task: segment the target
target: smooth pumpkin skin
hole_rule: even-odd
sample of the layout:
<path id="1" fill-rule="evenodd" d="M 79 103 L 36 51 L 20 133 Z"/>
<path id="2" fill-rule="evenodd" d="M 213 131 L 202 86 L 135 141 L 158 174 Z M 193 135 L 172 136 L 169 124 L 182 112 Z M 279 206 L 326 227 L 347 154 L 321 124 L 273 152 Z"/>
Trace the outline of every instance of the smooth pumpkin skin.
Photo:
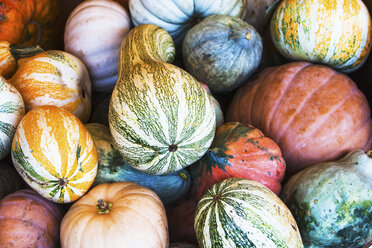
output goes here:
<path id="1" fill-rule="evenodd" d="M 0 13 L 1 17 L 0 30 L 0 40 L 8 41 L 12 44 L 23 46 L 28 46 L 39 45 L 44 49 L 48 50 L 53 49 L 61 49 L 63 46 L 61 36 L 63 29 L 62 17 L 60 14 L 60 7 L 57 0 L 26 0 L 22 1 L 4 0 L 0 0 Z M 39 29 L 40 27 L 41 35 L 39 39 Z"/>
<path id="2" fill-rule="evenodd" d="M 25 114 L 25 106 L 22 97 L 16 88 L 7 82 L 4 78 L 0 76 L 0 160 L 6 157 L 9 153 L 11 148 L 11 144 L 17 127 L 19 123 Z"/>
<path id="3" fill-rule="evenodd" d="M 4 162 L 0 162 L 0 200 L 4 197 L 18 190 L 22 189 L 26 186 L 25 185 L 22 179 L 18 174 L 12 165 L 3 163 Z"/>
<path id="4" fill-rule="evenodd" d="M 44 105 L 51 105 L 60 107 L 69 111 L 78 117 L 84 123 L 89 120 L 91 112 L 91 84 L 90 77 L 86 68 L 82 61 L 72 54 L 62 51 L 54 50 L 50 50 L 38 54 L 29 58 L 22 59 L 19 63 L 19 67 L 16 72 L 9 80 L 12 85 L 16 87 L 22 96 L 25 103 L 26 111 Z"/>
<path id="5" fill-rule="evenodd" d="M 372 138 L 372 121 L 370 117 L 370 108 L 364 95 L 349 77 L 326 66 L 313 64 L 305 62 L 293 62 L 281 66 L 268 68 L 260 73 L 254 81 L 246 83 L 236 92 L 227 112 L 227 121 L 237 121 L 250 124 L 261 130 L 265 134 L 276 142 L 280 147 L 287 166 L 287 173 L 293 174 L 308 166 L 317 162 L 330 160 L 339 158 L 349 151 L 356 149 L 368 150 L 371 146 Z"/>
<path id="6" fill-rule="evenodd" d="M 69 112 L 61 108 L 53 106 L 43 106 L 34 109 L 28 112 L 21 121 L 14 136 L 11 153 L 13 163 L 18 172 L 30 187 L 46 198 L 54 202 L 63 203 L 73 202 L 79 198 L 88 191 L 96 176 L 98 163 L 96 147 L 90 134 L 79 119 Z"/>
<path id="7" fill-rule="evenodd" d="M 61 248 L 88 247 L 94 248 L 103 247 L 110 247 L 114 248 L 119 247 L 148 248 L 167 248 L 169 243 L 167 219 L 164 207 L 159 197 L 152 191 L 146 188 L 136 184 L 128 182 L 118 182 L 110 184 L 101 184 L 93 188 L 83 197 L 78 202 L 74 203 L 64 217 L 61 226 Z M 97 209 L 97 202 L 101 199 L 112 204 L 111 209 L 105 214 L 98 214 Z"/>
<path id="8" fill-rule="evenodd" d="M 110 130 L 117 148 L 126 161 L 135 168 L 149 174 L 161 175 L 177 171 L 190 165 L 203 156 L 212 142 L 214 135 L 216 123 L 216 118 L 213 105 L 207 93 L 196 79 L 182 69 L 171 64 L 175 55 L 175 48 L 171 36 L 163 29 L 155 25 L 147 24 L 133 28 L 123 40 L 119 57 L 119 72 L 118 81 L 112 94 L 109 109 L 109 120 Z"/>
<path id="9" fill-rule="evenodd" d="M 356 70 L 362 66 L 366 59 L 371 49 L 371 18 L 367 8 L 361 0 L 316 1 L 316 0 L 305 1 L 301 0 L 283 0 L 276 9 L 273 15 L 270 26 L 272 38 L 275 45 L 279 52 L 288 59 L 306 61 L 325 64 L 345 73 L 349 73 Z"/>
<path id="10" fill-rule="evenodd" d="M 64 50 L 78 57 L 86 66 L 89 72 L 91 78 L 93 91 L 111 93 L 117 80 L 118 66 L 118 59 L 120 47 L 123 38 L 129 31 L 131 27 L 129 14 L 124 7 L 112 0 L 89 0 L 81 3 L 72 11 L 66 23 L 64 35 Z"/>
<path id="11" fill-rule="evenodd" d="M 152 190 L 157 194 L 165 205 L 177 200 L 186 194 L 190 188 L 191 180 L 189 173 L 185 169 L 165 175 L 153 175 L 147 174 L 135 169 L 123 159 L 119 152 L 115 148 L 114 142 L 110 133 L 109 128 L 101 124 L 95 123 L 89 123 L 84 125 L 92 136 L 96 146 L 98 155 L 98 168 L 96 177 L 93 186 L 104 183 L 108 183 L 124 181 L 136 183 Z"/>
<path id="12" fill-rule="evenodd" d="M 128 2 L 132 21 L 135 26 L 146 24 L 153 24 L 161 27 L 167 31 L 172 37 L 177 47 L 181 46 L 184 37 L 188 30 L 196 23 L 208 16 L 213 15 L 225 15 L 236 16 L 244 19 L 247 11 L 247 0 L 232 0 L 228 1 L 224 0 L 207 0 L 203 1 L 193 0 L 164 0 L 154 1 L 148 0 L 144 1 L 140 0 L 132 0 Z"/>
<path id="13" fill-rule="evenodd" d="M 0 247 L 34 247 L 53 248 L 59 246 L 59 239 L 60 225 L 62 218 L 62 212 L 58 205 L 45 199 L 34 191 L 29 189 L 22 189 L 7 196 L 0 201 Z"/>
<path id="14" fill-rule="evenodd" d="M 266 187 L 256 181 L 240 178 L 228 178 L 217 183 L 210 188 L 203 196 L 198 203 L 195 215 L 194 227 L 197 237 L 198 243 L 201 248 L 210 247 L 250 247 L 271 248 L 275 247 L 294 248 L 303 248 L 301 237 L 295 221 L 291 213 L 284 203 L 271 191 Z"/>
<path id="15" fill-rule="evenodd" d="M 212 92 L 223 93 L 229 92 L 234 90 L 247 80 L 255 71 L 258 67 L 261 59 L 263 47 L 262 46 L 262 40 L 258 32 L 250 25 L 239 18 L 226 15 L 213 15 L 207 17 L 188 31 L 182 45 L 182 51 L 183 59 L 186 70 L 192 74 L 196 79 L 208 85 Z"/>
<path id="16" fill-rule="evenodd" d="M 281 182 L 284 176 L 286 166 L 279 147 L 274 141 L 267 137 L 258 129 L 250 125 L 246 125 L 236 122 L 227 122 L 217 129 L 214 141 L 205 155 L 198 161 L 194 165 L 190 166 L 190 171 L 193 181 L 193 188 L 196 199 L 200 199 L 205 192 L 216 183 L 224 179 L 232 177 L 237 177 L 251 179 L 263 184 L 278 195 L 281 190 Z"/>
<path id="17" fill-rule="evenodd" d="M 340 160 L 325 162 L 320 162 L 309 167 L 301 171 L 290 178 L 285 185 L 282 192 L 281 197 L 293 214 L 299 228 L 306 248 L 329 247 L 369 247 L 372 241 L 372 187 L 371 183 L 372 179 L 372 162 L 371 153 L 367 154 L 361 150 L 355 150 L 350 152 Z"/>

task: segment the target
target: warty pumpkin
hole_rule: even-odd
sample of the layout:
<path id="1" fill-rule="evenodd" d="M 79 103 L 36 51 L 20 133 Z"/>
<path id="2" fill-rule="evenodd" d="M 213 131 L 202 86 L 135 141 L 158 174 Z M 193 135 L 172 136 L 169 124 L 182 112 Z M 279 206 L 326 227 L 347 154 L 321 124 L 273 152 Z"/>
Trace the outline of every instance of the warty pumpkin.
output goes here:
<path id="1" fill-rule="evenodd" d="M 54 106 L 43 106 L 34 109 L 28 112 L 21 121 L 14 136 L 11 153 L 13 163 L 18 172 L 30 187 L 46 198 L 55 202 L 64 203 L 75 201 L 88 191 L 94 180 L 97 172 L 97 151 L 92 137 L 78 118 L 69 112 L 61 108 Z"/>
<path id="2" fill-rule="evenodd" d="M 91 112 L 91 81 L 87 70 L 84 64 L 78 58 L 71 54 L 62 51 L 50 50 L 38 54 L 32 57 L 23 59 L 19 64 L 19 67 L 15 74 L 8 81 L 18 89 L 23 98 L 25 105 L 27 111 L 36 107 L 47 105 L 57 106 L 65 109 L 77 116 L 83 122 L 88 122 Z"/>
<path id="3" fill-rule="evenodd" d="M 175 55 L 175 49 L 171 36 L 163 29 L 155 25 L 148 24 L 134 27 L 122 42 L 119 58 L 119 70 L 118 81 L 112 94 L 109 109 L 109 120 L 110 130 L 118 150 L 126 161 L 135 168 L 149 174 L 165 174 L 177 171 L 190 165 L 204 155 L 213 140 L 216 123 L 216 118 L 213 105 L 207 93 L 196 79 L 182 69 L 171 64 Z"/>
<path id="4" fill-rule="evenodd" d="M 371 146 L 372 140 L 372 121 L 370 115 L 370 108 L 364 95 L 350 78 L 345 75 L 334 70 L 327 66 L 313 64 L 305 62 L 293 62 L 281 66 L 268 68 L 260 73 L 254 82 L 248 82 L 237 90 L 227 112 L 227 120 L 251 124 L 262 131 L 266 135 L 275 141 L 280 147 L 287 166 L 287 172 L 291 174 L 299 171 L 309 165 L 317 162 L 330 160 L 339 158 L 349 151 L 356 149 L 368 150 Z"/>
<path id="5" fill-rule="evenodd" d="M 128 12 L 118 3 L 112 0 L 89 0 L 81 3 L 71 13 L 67 21 L 64 34 L 64 43 L 65 51 L 70 53 L 76 56 L 83 61 L 87 68 L 91 77 L 93 91 L 103 92 L 107 92 L 111 93 L 117 80 L 118 64 L 118 59 L 120 47 L 123 38 L 129 31 L 131 27 L 130 18 Z"/>
<path id="6" fill-rule="evenodd" d="M 94 248 L 108 247 L 117 248 L 121 247 L 142 248 L 167 248 L 169 244 L 167 219 L 164 207 L 158 196 L 152 191 L 146 188 L 136 184 L 128 182 L 118 182 L 110 184 L 101 184 L 93 188 L 84 196 L 75 203 L 70 208 L 63 218 L 61 226 L 61 248 L 87 247 Z"/>

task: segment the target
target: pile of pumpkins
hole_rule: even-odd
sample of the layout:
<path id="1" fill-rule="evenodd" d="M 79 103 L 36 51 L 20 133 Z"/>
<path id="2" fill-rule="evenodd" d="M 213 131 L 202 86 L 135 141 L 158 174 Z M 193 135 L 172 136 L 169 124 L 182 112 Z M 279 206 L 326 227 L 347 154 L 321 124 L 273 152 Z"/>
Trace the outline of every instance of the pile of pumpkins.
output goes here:
<path id="1" fill-rule="evenodd" d="M 0 220 L 0 247 L 160 247 L 287 247 L 291 248 L 342 247 L 372 247 L 372 162 L 371 78 L 372 59 L 368 58 L 372 42 L 370 8 L 372 3 L 358 0 L 315 1 L 291 0 L 131 0 L 127 1 L 101 0 L 70 1 L 44 0 L 0 1 Z"/>

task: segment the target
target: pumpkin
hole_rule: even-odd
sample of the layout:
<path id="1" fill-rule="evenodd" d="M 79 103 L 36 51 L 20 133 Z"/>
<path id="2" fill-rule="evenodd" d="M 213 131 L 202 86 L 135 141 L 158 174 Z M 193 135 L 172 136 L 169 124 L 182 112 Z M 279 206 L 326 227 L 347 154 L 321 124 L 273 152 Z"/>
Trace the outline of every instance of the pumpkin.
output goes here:
<path id="1" fill-rule="evenodd" d="M 13 75 L 17 68 L 17 59 L 20 58 L 29 57 L 43 51 L 43 49 L 38 46 L 28 47 L 18 47 L 11 44 L 7 41 L 0 41 L 0 75 L 6 78 L 10 78 Z"/>
<path id="2" fill-rule="evenodd" d="M 216 116 L 216 128 L 220 126 L 224 123 L 224 115 L 220 105 L 218 101 L 212 94 L 209 88 L 206 84 L 202 83 L 200 83 L 207 92 L 209 95 L 211 100 L 214 107 L 215 112 Z"/>
<path id="3" fill-rule="evenodd" d="M 213 15 L 204 19 L 188 31 L 183 42 L 182 49 L 183 60 L 187 71 L 191 74 L 198 80 L 206 84 L 212 92 L 222 93 L 232 91 L 238 87 L 252 75 L 259 65 L 262 53 L 262 39 L 255 29 L 250 25 L 239 18 L 225 15 Z"/>
<path id="4" fill-rule="evenodd" d="M 245 20 L 245 21 L 251 25 L 258 31 L 262 33 L 266 24 L 268 23 L 277 2 L 280 2 L 277 0 L 247 0 L 247 14 Z"/>
<path id="5" fill-rule="evenodd" d="M 260 183 L 248 179 L 236 178 L 228 178 L 216 184 L 205 193 L 198 204 L 195 216 L 195 222 L 194 226 L 198 241 L 200 247 L 259 247 L 263 248 L 284 247 L 292 248 L 299 247 L 303 247 L 300 234 L 295 221 L 291 213 L 278 196 Z"/>
<path id="6" fill-rule="evenodd" d="M 144 173 L 135 169 L 131 166 L 123 159 L 118 151 L 114 149 L 114 143 L 109 128 L 101 124 L 95 123 L 87 123 L 85 126 L 92 136 L 96 146 L 98 154 L 98 168 L 96 177 L 93 185 L 99 185 L 97 184 L 125 181 L 132 182 L 148 188 L 154 191 L 160 198 L 164 204 L 168 204 L 180 198 L 188 192 L 191 182 L 189 173 L 185 169 L 165 175 L 152 175 Z"/>
<path id="7" fill-rule="evenodd" d="M 61 108 L 54 106 L 43 106 L 34 109 L 28 112 L 21 121 L 14 136 L 11 153 L 13 163 L 18 172 L 30 187 L 46 198 L 55 202 L 66 203 L 74 201 L 81 197 L 90 187 L 94 180 L 97 170 L 97 152 L 92 138 L 89 133 L 79 119 L 69 112 Z"/>
<path id="8" fill-rule="evenodd" d="M 135 168 L 149 174 L 167 174 L 184 168 L 202 157 L 209 147 L 213 139 L 216 125 L 216 118 L 214 108 L 208 94 L 192 76 L 182 69 L 170 64 L 175 55 L 175 49 L 170 35 L 163 29 L 154 25 L 149 24 L 134 27 L 123 40 L 119 57 L 119 70 L 118 81 L 112 94 L 109 109 L 109 122 L 110 130 L 117 148 L 126 161 Z"/>
<path id="9" fill-rule="evenodd" d="M 329 67 L 305 62 L 294 62 L 277 67 L 272 67 L 265 70 L 252 82 L 248 82 L 237 91 L 227 112 L 227 120 L 251 124 L 262 131 L 266 135 L 275 141 L 280 147 L 287 166 L 287 173 L 292 174 L 316 162 L 325 161 L 339 158 L 349 151 L 356 149 L 368 150 L 371 146 L 372 138 L 372 124 L 369 105 L 364 95 L 350 78 L 333 70 Z"/>
<path id="10" fill-rule="evenodd" d="M 1 0 L 0 3 L 0 15 L 2 16 L 0 24 L 0 40 L 7 41 L 14 45 L 27 46 L 39 45 L 46 50 L 55 49 L 61 49 L 62 45 L 60 35 L 63 30 L 63 25 L 57 0 L 27 0 L 23 1 Z"/>
<path id="11" fill-rule="evenodd" d="M 36 107 L 46 105 L 54 105 L 66 109 L 78 117 L 84 122 L 88 122 L 91 111 L 91 84 L 88 72 L 84 64 L 78 58 L 71 54 L 62 51 L 50 50 L 38 54 L 32 57 L 24 59 L 19 65 L 18 69 L 9 82 L 18 89 L 24 100 L 27 111 Z"/>
<path id="12" fill-rule="evenodd" d="M 23 188 L 24 188 L 24 184 L 22 179 L 18 174 L 14 168 L 14 167 L 8 164 L 3 164 L 5 163 L 0 162 L 0 200 L 4 197 L 14 192 Z"/>
<path id="13" fill-rule="evenodd" d="M 136 184 L 128 182 L 118 182 L 110 184 L 102 184 L 95 187 L 75 203 L 71 207 L 62 220 L 61 229 L 61 248 L 88 247 L 121 247 L 142 248 L 153 247 L 166 248 L 169 244 L 167 221 L 165 210 L 161 201 L 157 195 L 152 191 L 146 188 Z"/>
<path id="14" fill-rule="evenodd" d="M 13 139 L 16 129 L 18 125 L 25 113 L 25 108 L 23 100 L 20 94 L 17 89 L 7 82 L 4 78 L 0 76 L 0 160 L 6 157 L 10 151 L 11 147 L 11 143 Z"/>
<path id="15" fill-rule="evenodd" d="M 216 132 L 215 139 L 205 155 L 198 161 L 190 167 L 190 172 L 192 176 L 195 198 L 200 199 L 205 192 L 216 183 L 224 179 L 232 177 L 238 177 L 245 178 L 257 181 L 266 186 L 276 194 L 280 193 L 281 187 L 280 183 L 284 176 L 286 166 L 279 147 L 274 141 L 267 137 L 258 129 L 250 125 L 246 125 L 236 122 L 228 122 L 219 127 Z"/>
<path id="16" fill-rule="evenodd" d="M 126 10 L 119 4 L 112 0 L 89 0 L 81 3 L 71 13 L 67 21 L 64 34 L 64 43 L 65 51 L 70 53 L 76 56 L 83 61 L 87 68 L 91 77 L 93 90 L 101 92 L 112 92 L 117 80 L 118 62 L 119 51 L 122 39 L 129 32 L 130 26 L 130 17 Z"/>
<path id="17" fill-rule="evenodd" d="M 60 224 L 62 219 L 62 211 L 57 205 L 45 199 L 34 191 L 29 189 L 24 189 L 13 193 L 7 196 L 0 201 L 0 247 L 49 247 L 51 248 L 58 247 L 59 243 Z"/>
<path id="18" fill-rule="evenodd" d="M 144 24 L 154 24 L 161 27 L 169 32 L 175 42 L 177 47 L 181 45 L 183 39 L 187 31 L 196 23 L 197 23 L 204 18 L 211 15 L 227 15 L 239 17 L 243 19 L 245 18 L 247 10 L 247 0 L 232 0 L 228 1 L 224 0 L 210 0 L 204 1 L 192 0 L 186 2 L 182 0 L 167 0 L 153 1 L 131 0 L 129 4 L 130 13 L 132 22 L 136 26 Z"/>
<path id="19" fill-rule="evenodd" d="M 371 45 L 371 18 L 367 8 L 361 0 L 355 0 L 345 1 L 341 0 L 335 1 L 323 1 L 321 2 L 313 0 L 308 1 L 296 0 L 284 0 L 278 6 L 273 15 L 270 26 L 272 38 L 275 45 L 282 55 L 293 60 L 304 60 L 328 65 L 340 71 L 347 73 L 357 70 L 365 61 L 370 51 Z"/>
<path id="20" fill-rule="evenodd" d="M 361 150 L 355 150 L 350 152 L 340 160 L 317 163 L 301 171 L 290 178 L 285 185 L 282 192 L 281 197 L 293 214 L 300 230 L 305 247 L 361 247 L 372 241 L 372 187 L 371 183 L 372 179 L 372 152 L 366 153 Z"/>

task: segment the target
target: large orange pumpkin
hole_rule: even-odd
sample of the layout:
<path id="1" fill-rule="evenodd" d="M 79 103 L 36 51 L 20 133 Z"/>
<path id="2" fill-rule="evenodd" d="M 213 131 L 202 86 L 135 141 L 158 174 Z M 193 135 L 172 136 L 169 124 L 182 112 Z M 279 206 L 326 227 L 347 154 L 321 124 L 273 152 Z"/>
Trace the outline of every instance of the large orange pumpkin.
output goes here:
<path id="1" fill-rule="evenodd" d="M 228 110 L 227 117 L 228 121 L 237 121 L 251 124 L 259 129 L 267 136 L 273 139 L 280 147 L 287 166 L 287 171 L 292 174 L 307 166 L 316 162 L 329 160 L 338 158 L 351 150 L 360 148 L 366 150 L 371 147 L 372 137 L 372 121 L 370 115 L 370 108 L 364 95 L 350 78 L 343 74 L 337 72 L 329 67 L 303 62 L 293 62 L 282 66 L 269 68 L 263 71 L 254 82 L 248 82 L 237 91 Z"/>
<path id="2" fill-rule="evenodd" d="M 13 44 L 27 46 L 39 44 L 43 48 L 47 50 L 52 49 L 61 49 L 63 46 L 63 25 L 57 0 L 25 0 L 21 1 L 9 0 L 0 0 L 0 14 L 1 18 L 0 25 L 0 40 L 5 40 Z"/>
<path id="3" fill-rule="evenodd" d="M 167 219 L 164 207 L 160 199 L 154 192 L 149 189 L 134 183 L 128 182 L 118 182 L 110 184 L 106 183 L 95 187 L 86 195 L 73 204 L 64 217 L 61 226 L 61 248 L 87 247 L 91 248 L 106 247 L 155 248 L 166 248 L 169 244 Z"/>

